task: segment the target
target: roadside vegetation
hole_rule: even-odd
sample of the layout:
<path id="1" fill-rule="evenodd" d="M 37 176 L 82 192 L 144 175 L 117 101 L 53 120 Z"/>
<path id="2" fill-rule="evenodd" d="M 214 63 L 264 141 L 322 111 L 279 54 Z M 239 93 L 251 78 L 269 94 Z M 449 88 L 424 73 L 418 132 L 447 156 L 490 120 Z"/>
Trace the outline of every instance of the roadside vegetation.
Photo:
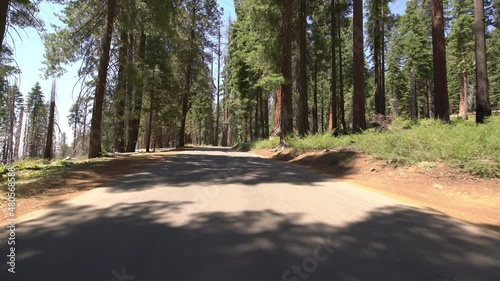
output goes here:
<path id="1" fill-rule="evenodd" d="M 114 158 L 106 157 L 107 158 L 72 160 L 62 160 L 50 161 L 42 159 L 32 159 L 30 158 L 17 161 L 12 164 L 15 169 L 16 191 L 17 196 L 23 197 L 37 194 L 42 192 L 46 189 L 50 189 L 54 185 L 60 180 L 63 173 L 70 170 L 82 170 L 99 162 L 99 163 L 111 160 Z M 8 166 L 2 166 L 0 169 L 0 190 L 7 191 L 7 180 Z"/>
<path id="2" fill-rule="evenodd" d="M 330 133 L 312 135 L 302 138 L 290 135 L 285 138 L 285 144 L 294 154 L 329 149 L 356 149 L 386 161 L 397 164 L 415 164 L 421 162 L 443 162 L 453 167 L 459 168 L 472 174 L 484 177 L 496 177 L 500 175 L 500 115 L 488 119 L 484 125 L 478 126 L 472 121 L 465 121 L 460 118 L 447 123 L 438 120 L 424 119 L 413 121 L 401 119 L 397 119 L 384 130 L 369 129 L 361 134 L 344 135 L 335 137 Z M 276 148 L 279 144 L 279 138 L 270 138 L 272 139 L 255 141 L 237 146 L 241 150 L 250 150 Z"/>

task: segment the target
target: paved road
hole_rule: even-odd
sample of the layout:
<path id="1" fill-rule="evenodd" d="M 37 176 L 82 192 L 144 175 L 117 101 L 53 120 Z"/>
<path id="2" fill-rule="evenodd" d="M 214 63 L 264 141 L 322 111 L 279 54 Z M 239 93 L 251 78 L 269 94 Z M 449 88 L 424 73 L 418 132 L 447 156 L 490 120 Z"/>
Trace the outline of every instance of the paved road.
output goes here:
<path id="1" fill-rule="evenodd" d="M 432 212 L 412 207 L 382 195 L 305 171 L 297 167 L 224 149 L 200 148 L 184 151 L 145 171 L 139 172 L 50 208 L 33 214 L 18 222 L 16 236 L 16 274 L 7 273 L 5 231 L 1 235 L 0 280 L 41 281 L 184 281 L 281 281 L 319 280 L 324 281 L 421 281 L 500 281 L 500 234 L 453 220 Z"/>

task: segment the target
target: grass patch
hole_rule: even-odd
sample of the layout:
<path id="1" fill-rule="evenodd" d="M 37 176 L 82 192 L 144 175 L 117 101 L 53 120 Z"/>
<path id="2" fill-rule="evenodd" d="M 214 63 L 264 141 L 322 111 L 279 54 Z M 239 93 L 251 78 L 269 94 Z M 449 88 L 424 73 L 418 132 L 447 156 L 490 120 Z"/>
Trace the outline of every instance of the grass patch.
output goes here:
<path id="1" fill-rule="evenodd" d="M 95 158 L 97 159 L 74 160 L 58 160 L 50 161 L 42 159 L 25 159 L 14 162 L 13 165 L 15 169 L 16 191 L 17 196 L 23 197 L 27 195 L 31 195 L 36 194 L 44 189 L 50 188 L 50 181 L 55 180 L 60 180 L 60 177 L 63 172 L 73 169 L 82 169 L 97 162 L 107 161 L 112 160 L 109 158 Z M 7 191 L 7 182 L 8 178 L 6 174 L 8 173 L 7 166 L 0 167 L 0 190 L 3 192 Z"/>
<path id="2" fill-rule="evenodd" d="M 346 147 L 352 144 L 352 140 L 348 136 L 334 137 L 329 133 L 324 134 L 318 134 L 309 136 L 304 138 L 300 138 L 296 136 L 291 136 L 286 139 L 285 142 L 291 149 L 295 153 L 302 153 L 310 151 L 316 151 L 328 149 L 333 149 Z"/>
<path id="3" fill-rule="evenodd" d="M 396 119 L 386 130 L 380 131 L 370 129 L 361 134 L 349 135 L 334 137 L 329 133 L 312 135 L 302 138 L 291 136 L 286 138 L 285 142 L 293 152 L 298 153 L 328 149 L 345 148 L 352 145 L 357 149 L 381 159 L 398 163 L 444 162 L 454 167 L 460 168 L 468 172 L 485 177 L 494 177 L 500 175 L 500 117 L 496 116 L 488 119 L 484 124 L 477 126 L 473 120 L 464 121 L 460 119 L 452 120 L 449 124 L 437 120 L 425 119 L 414 121 Z M 248 149 L 272 148 L 278 146 L 279 140 L 275 138 L 267 140 L 255 141 L 244 145 Z"/>
<path id="4" fill-rule="evenodd" d="M 271 139 L 263 140 L 259 140 L 242 143 L 238 143 L 234 146 L 232 148 L 239 151 L 247 151 L 259 149 L 268 149 L 277 147 L 279 144 L 279 138 L 269 138 Z"/>

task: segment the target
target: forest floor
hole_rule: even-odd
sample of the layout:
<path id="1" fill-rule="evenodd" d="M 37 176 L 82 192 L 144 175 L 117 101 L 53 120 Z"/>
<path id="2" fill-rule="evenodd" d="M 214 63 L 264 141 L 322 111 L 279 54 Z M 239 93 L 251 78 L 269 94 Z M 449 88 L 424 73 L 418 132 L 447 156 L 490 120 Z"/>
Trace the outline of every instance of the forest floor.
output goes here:
<path id="1" fill-rule="evenodd" d="M 146 168 L 157 163 L 173 152 L 156 152 L 158 153 L 119 155 L 112 157 L 108 157 L 89 160 L 79 160 L 65 161 L 66 165 L 56 165 L 57 162 L 53 162 L 52 165 L 38 165 L 37 168 L 30 168 L 16 169 L 16 217 L 18 217 L 42 208 L 68 199 L 78 195 L 86 191 L 103 185 L 107 183 L 128 175 L 140 172 Z M 8 217 L 6 182 L 7 174 L 2 176 L 2 187 L 0 195 L 0 225 L 3 225 Z"/>
<path id="2" fill-rule="evenodd" d="M 407 202 L 413 205 L 432 209 L 450 216 L 500 232 L 500 178 L 482 178 L 438 162 L 423 162 L 411 165 L 400 165 L 376 159 L 355 149 L 354 147 L 340 149 L 301 153 L 294 152 L 286 149 L 257 149 L 250 152 L 265 157 L 299 165 L 336 179 L 353 183 L 357 185 Z"/>

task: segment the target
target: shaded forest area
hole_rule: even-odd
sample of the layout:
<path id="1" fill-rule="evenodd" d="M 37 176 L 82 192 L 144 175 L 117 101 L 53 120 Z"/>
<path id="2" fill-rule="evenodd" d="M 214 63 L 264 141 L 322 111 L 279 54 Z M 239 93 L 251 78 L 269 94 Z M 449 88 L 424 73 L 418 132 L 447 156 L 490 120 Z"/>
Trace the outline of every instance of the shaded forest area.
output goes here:
<path id="1" fill-rule="evenodd" d="M 417 0 L 399 1 L 377 0 L 355 1 L 333 0 L 234 0 L 236 18 L 223 21 L 224 12 L 215 0 L 72 0 L 54 0 L 46 1 L 10 0 L 0 3 L 0 128 L 2 161 L 7 162 L 23 158 L 98 157 L 110 152 L 129 152 L 195 144 L 231 146 L 238 143 L 278 136 L 282 145 L 286 145 L 286 137 L 294 133 L 297 137 L 329 132 L 332 137 L 362 132 L 371 127 L 382 129 L 395 118 L 413 119 L 434 118 L 447 122 L 452 118 L 468 119 L 472 114 L 478 124 L 483 123 L 500 105 L 500 41 L 498 0 Z M 60 17 L 62 25 L 44 36 L 45 57 L 43 73 L 46 79 L 58 80 L 70 64 L 79 64 L 78 76 L 83 86 L 66 119 L 57 121 L 54 112 L 57 87 L 55 81 L 48 100 L 37 83 L 24 98 L 11 78 L 20 72 L 13 60 L 14 48 L 8 44 L 5 35 L 24 28 L 44 29 L 45 24 L 36 17 L 42 2 L 64 4 Z M 58 122 L 70 122 L 72 143 L 68 143 L 66 133 L 58 129 Z M 390 7 L 407 4 L 404 14 L 395 15 Z"/>

